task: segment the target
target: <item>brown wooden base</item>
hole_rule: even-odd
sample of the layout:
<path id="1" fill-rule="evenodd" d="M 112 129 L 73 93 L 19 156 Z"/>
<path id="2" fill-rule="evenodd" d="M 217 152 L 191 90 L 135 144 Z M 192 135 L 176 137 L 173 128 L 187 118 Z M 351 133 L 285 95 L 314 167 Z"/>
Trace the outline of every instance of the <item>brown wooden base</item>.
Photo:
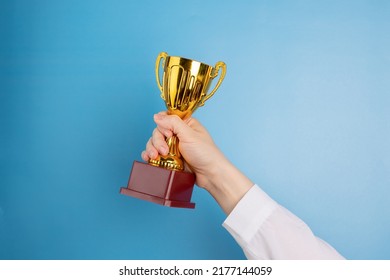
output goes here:
<path id="1" fill-rule="evenodd" d="M 190 208 L 195 208 L 195 203 L 191 202 L 192 193 L 195 182 L 195 178 L 194 174 L 188 172 L 171 170 L 150 165 L 142 162 L 134 161 L 127 188 L 122 187 L 119 193 L 145 200 L 169 207 Z"/>

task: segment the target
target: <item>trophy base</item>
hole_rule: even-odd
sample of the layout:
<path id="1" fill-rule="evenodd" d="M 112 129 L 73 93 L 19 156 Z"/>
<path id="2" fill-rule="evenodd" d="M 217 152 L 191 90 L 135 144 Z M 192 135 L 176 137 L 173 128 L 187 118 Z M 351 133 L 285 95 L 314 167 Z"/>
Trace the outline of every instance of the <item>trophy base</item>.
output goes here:
<path id="1" fill-rule="evenodd" d="M 170 207 L 187 208 L 195 209 L 195 203 L 190 202 L 195 181 L 195 176 L 191 173 L 182 171 L 170 170 L 163 168 L 154 166 L 136 161 L 135 160 L 133 166 L 128 183 L 127 188 L 123 187 L 120 189 L 120 193 L 126 195 Z"/>

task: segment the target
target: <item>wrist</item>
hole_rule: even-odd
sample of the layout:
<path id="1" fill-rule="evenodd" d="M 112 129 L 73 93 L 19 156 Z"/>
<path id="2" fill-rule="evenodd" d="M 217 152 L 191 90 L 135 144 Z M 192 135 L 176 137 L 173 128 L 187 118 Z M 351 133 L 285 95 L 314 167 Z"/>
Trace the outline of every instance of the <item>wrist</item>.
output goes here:
<path id="1" fill-rule="evenodd" d="M 223 156 L 213 168 L 209 170 L 209 174 L 207 176 L 208 180 L 204 187 L 216 200 L 226 214 L 230 214 L 230 213 L 237 204 L 250 188 L 254 185 L 250 179 L 248 178 L 239 170 L 227 159 Z"/>

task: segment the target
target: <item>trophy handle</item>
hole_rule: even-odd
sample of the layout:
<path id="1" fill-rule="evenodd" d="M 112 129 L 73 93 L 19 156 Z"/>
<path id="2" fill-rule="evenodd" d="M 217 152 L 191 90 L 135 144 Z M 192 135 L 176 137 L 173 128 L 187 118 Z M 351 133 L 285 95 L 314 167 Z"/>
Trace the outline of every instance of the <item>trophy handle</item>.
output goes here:
<path id="1" fill-rule="evenodd" d="M 166 52 L 160 52 L 156 60 L 155 69 L 156 78 L 157 84 L 161 92 L 161 97 L 164 101 L 165 99 L 163 93 L 163 89 L 162 85 L 160 81 L 159 68 L 160 70 L 160 63 L 163 58 L 164 62 L 168 55 Z"/>
<path id="2" fill-rule="evenodd" d="M 214 88 L 210 93 L 205 95 L 201 100 L 199 106 L 203 106 L 206 101 L 214 95 L 214 94 L 221 84 L 225 76 L 226 72 L 226 65 L 224 62 L 218 61 L 215 66 L 212 70 L 210 74 L 210 77 L 213 78 L 217 77 L 219 72 L 219 69 L 222 68 L 222 71 L 218 81 Z"/>

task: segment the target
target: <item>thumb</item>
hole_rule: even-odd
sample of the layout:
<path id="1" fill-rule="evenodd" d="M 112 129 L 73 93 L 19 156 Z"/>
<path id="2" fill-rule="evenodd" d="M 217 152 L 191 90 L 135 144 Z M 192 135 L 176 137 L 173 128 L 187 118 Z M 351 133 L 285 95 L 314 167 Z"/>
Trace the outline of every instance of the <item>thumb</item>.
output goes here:
<path id="1" fill-rule="evenodd" d="M 177 115 L 173 115 L 155 114 L 154 116 L 154 120 L 157 125 L 159 130 L 163 130 L 164 131 L 168 130 L 171 131 L 180 139 L 186 135 L 190 134 L 192 131 L 191 127 Z"/>

